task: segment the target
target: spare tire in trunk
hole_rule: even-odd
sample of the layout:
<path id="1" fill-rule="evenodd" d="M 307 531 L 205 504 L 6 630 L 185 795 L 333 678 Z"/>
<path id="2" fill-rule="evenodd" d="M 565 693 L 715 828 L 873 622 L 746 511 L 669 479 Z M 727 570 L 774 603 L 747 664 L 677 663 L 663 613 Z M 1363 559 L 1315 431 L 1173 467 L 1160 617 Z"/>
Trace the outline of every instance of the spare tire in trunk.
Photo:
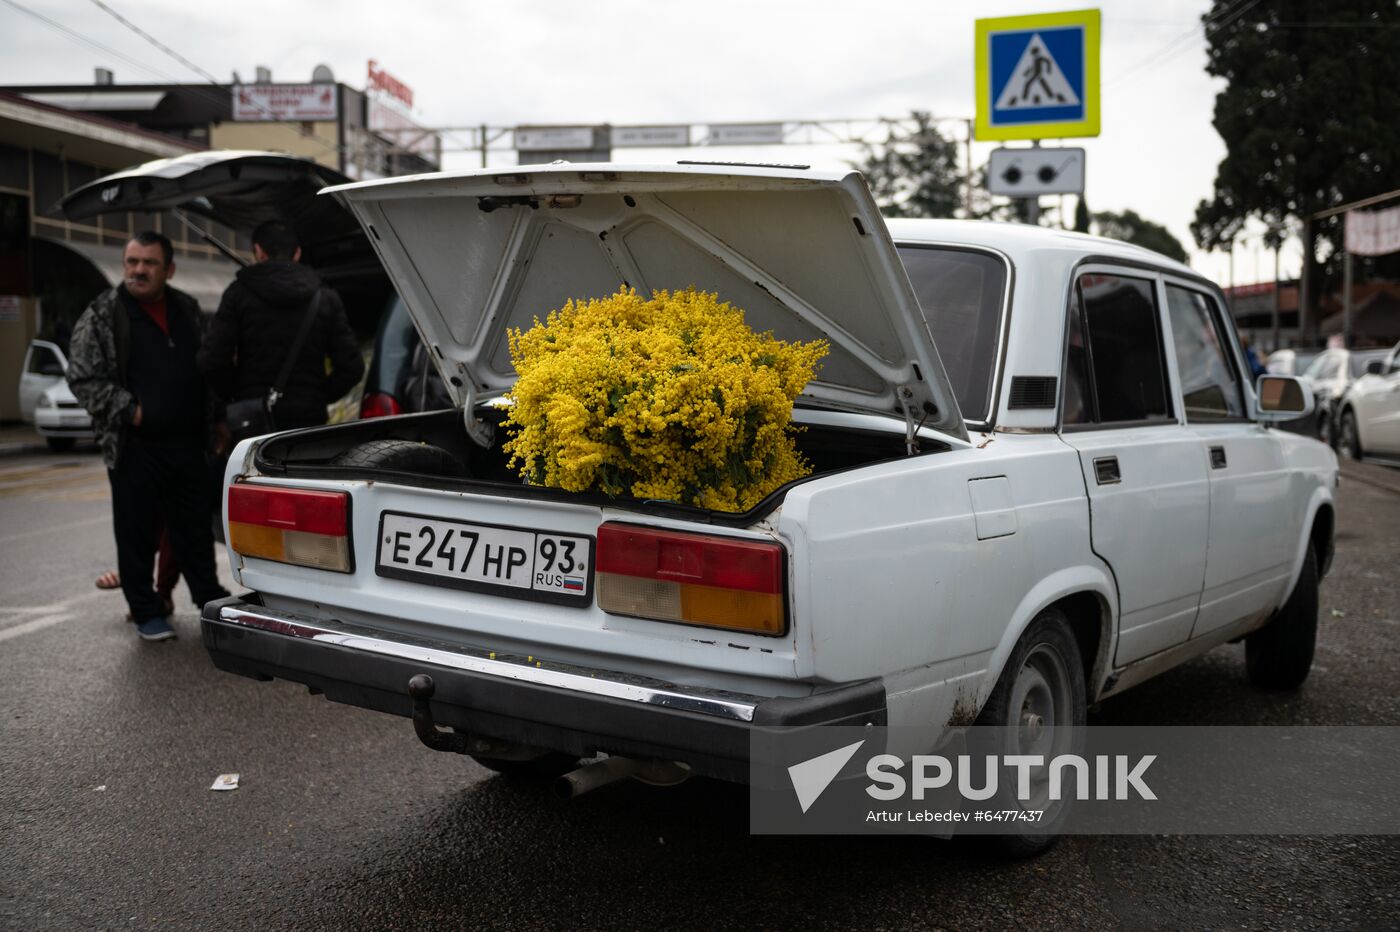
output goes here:
<path id="1" fill-rule="evenodd" d="M 382 439 L 363 443 L 339 454 L 330 461 L 330 465 L 380 470 L 385 470 L 457 477 L 465 477 L 467 473 L 463 463 L 447 450 L 431 444 L 393 439 Z"/>

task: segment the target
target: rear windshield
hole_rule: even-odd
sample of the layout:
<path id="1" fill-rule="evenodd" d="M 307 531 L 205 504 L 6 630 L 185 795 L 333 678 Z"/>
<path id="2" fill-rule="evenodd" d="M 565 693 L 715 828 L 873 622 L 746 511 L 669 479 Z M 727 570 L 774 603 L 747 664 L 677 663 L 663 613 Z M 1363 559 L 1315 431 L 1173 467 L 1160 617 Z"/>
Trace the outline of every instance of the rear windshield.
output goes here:
<path id="1" fill-rule="evenodd" d="M 905 245 L 897 247 L 964 418 L 973 421 L 990 420 L 990 403 L 1007 272 L 1004 260 L 985 253 L 947 248 Z"/>

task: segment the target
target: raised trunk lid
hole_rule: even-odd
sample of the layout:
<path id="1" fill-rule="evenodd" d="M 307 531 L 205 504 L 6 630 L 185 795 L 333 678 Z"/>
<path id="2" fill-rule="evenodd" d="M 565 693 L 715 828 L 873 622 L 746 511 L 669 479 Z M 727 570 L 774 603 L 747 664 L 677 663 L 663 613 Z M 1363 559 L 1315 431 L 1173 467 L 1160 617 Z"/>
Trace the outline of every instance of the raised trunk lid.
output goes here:
<path id="1" fill-rule="evenodd" d="M 804 396 L 830 407 L 901 414 L 908 420 L 965 438 L 961 415 L 919 306 L 877 207 L 860 173 L 828 173 L 789 169 L 701 165 L 641 166 L 557 164 L 364 182 L 326 189 L 358 217 L 443 370 L 456 403 L 508 389 L 514 381 L 506 331 L 529 326 L 569 300 L 604 297 L 629 284 L 642 293 L 695 286 L 746 310 L 749 326 L 787 340 L 829 339 L 832 349 Z"/>

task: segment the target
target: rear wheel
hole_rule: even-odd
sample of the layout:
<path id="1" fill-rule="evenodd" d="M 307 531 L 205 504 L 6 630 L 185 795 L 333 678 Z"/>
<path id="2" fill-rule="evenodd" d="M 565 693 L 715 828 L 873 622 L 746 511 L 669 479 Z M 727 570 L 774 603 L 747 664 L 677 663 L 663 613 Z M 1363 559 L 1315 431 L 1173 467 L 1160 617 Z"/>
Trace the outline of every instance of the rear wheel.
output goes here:
<path id="1" fill-rule="evenodd" d="M 1297 584 L 1285 605 L 1266 626 L 1248 635 L 1246 639 L 1246 668 L 1251 682 L 1262 688 L 1278 690 L 1296 689 L 1305 681 L 1309 673 L 1315 650 L 1318 604 L 1317 561 L 1309 546 Z"/>
<path id="2" fill-rule="evenodd" d="M 1354 412 L 1349 408 L 1342 411 L 1339 430 L 1339 442 L 1340 452 L 1352 459 L 1358 461 L 1362 458 L 1363 452 L 1356 423 Z"/>
<path id="3" fill-rule="evenodd" d="M 1083 665 L 1076 640 L 1064 613 L 1052 607 L 1039 614 L 1021 637 L 975 724 L 1002 729 L 999 753 L 1042 755 L 1047 762 L 1054 756 L 1078 752 L 1088 709 Z M 995 836 L 988 839 L 997 853 L 1012 858 L 1030 857 L 1049 849 L 1058 839 L 1058 832 L 1069 813 L 1069 799 L 1050 800 L 1045 767 L 1033 780 L 1031 799 L 998 798 L 997 806 L 1004 809 L 1018 808 L 1043 811 L 1036 833 Z"/>
<path id="4" fill-rule="evenodd" d="M 461 461 L 443 448 L 430 444 L 403 440 L 386 439 L 371 441 L 354 447 L 338 455 L 330 461 L 330 465 L 369 469 L 397 471 L 456 477 L 465 476 L 466 471 Z"/>
<path id="5" fill-rule="evenodd" d="M 49 449 L 53 452 L 68 452 L 75 448 L 76 439 L 72 437 L 46 437 L 46 442 Z"/>

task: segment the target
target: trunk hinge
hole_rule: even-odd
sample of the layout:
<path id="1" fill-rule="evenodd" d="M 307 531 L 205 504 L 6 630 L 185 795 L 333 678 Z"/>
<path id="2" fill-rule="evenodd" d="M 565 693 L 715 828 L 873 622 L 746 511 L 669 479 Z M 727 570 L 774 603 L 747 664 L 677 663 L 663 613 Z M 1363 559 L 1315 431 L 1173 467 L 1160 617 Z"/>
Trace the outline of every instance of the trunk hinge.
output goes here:
<path id="1" fill-rule="evenodd" d="M 910 385 L 900 384 L 895 386 L 898 401 L 905 420 L 906 432 L 906 446 L 907 454 L 912 456 L 918 452 L 917 439 L 917 432 L 928 417 L 936 415 L 938 409 L 929 402 L 923 404 L 924 409 L 916 419 L 916 411 L 911 406 L 915 398 L 915 391 Z"/>
<path id="2" fill-rule="evenodd" d="M 475 387 L 469 381 L 464 385 L 463 416 L 465 429 L 471 440 L 484 449 L 491 449 L 494 442 L 495 428 L 491 423 L 477 416 L 477 399 Z"/>

